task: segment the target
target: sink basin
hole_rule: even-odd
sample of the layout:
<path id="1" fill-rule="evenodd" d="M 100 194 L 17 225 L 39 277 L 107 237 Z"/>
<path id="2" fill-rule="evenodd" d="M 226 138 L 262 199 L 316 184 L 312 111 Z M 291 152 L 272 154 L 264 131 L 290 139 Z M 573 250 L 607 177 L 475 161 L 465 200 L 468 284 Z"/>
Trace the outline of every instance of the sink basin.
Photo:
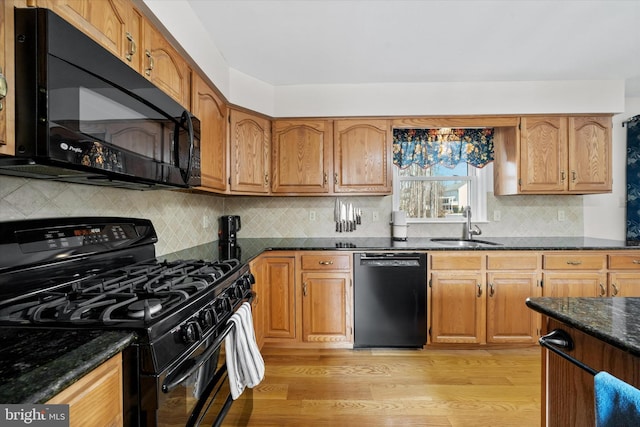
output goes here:
<path id="1" fill-rule="evenodd" d="M 479 240 L 473 239 L 474 240 L 469 240 L 458 238 L 432 238 L 431 241 L 437 243 L 445 245 L 455 246 L 462 247 L 476 247 L 495 246 L 499 246 L 502 244 L 483 240 Z"/>

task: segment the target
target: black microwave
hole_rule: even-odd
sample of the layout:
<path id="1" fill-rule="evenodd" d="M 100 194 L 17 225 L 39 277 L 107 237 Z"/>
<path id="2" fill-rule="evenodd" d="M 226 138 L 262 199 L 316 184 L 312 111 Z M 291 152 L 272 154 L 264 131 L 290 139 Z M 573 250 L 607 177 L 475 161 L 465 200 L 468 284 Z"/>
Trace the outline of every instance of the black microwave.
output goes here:
<path id="1" fill-rule="evenodd" d="M 15 156 L 0 157 L 0 174 L 83 183 L 143 189 L 200 186 L 200 122 L 189 111 L 111 53 L 50 10 L 39 8 L 17 8 L 15 12 L 15 66 L 16 114 L 15 131 L 16 145 Z"/>

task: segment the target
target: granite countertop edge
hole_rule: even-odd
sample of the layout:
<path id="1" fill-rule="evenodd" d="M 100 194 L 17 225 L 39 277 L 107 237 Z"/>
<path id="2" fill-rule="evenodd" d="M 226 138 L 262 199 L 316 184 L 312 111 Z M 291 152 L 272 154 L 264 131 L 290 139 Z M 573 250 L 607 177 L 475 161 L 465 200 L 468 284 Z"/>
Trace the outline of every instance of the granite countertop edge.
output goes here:
<path id="1" fill-rule="evenodd" d="M 81 343 L 71 350 L 61 350 L 52 356 L 40 361 L 25 372 L 14 378 L 7 381 L 0 377 L 0 402 L 5 403 L 28 404 L 42 404 L 77 381 L 107 360 L 131 345 L 136 339 L 135 333 L 128 331 L 46 331 L 24 330 L 20 333 L 36 335 L 40 334 L 49 335 L 53 333 L 57 335 L 62 342 L 67 335 L 71 341 L 71 334 L 89 334 Z"/>
<path id="2" fill-rule="evenodd" d="M 575 329 L 640 358 L 640 326 L 637 322 L 637 316 L 640 311 L 640 298 L 629 297 L 625 298 L 614 297 L 600 298 L 578 297 L 563 297 L 559 298 L 547 297 L 536 297 L 526 299 L 526 305 L 531 309 L 551 318 L 559 321 Z M 624 309 L 616 309 L 616 305 L 620 304 L 624 300 Z"/>

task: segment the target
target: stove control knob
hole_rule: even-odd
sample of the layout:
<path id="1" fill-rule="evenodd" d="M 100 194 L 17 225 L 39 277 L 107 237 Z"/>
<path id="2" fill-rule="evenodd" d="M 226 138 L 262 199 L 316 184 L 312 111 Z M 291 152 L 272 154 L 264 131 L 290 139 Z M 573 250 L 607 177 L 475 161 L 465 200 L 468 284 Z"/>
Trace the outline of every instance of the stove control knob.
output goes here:
<path id="1" fill-rule="evenodd" d="M 209 307 L 202 310 L 199 314 L 199 322 L 203 329 L 207 329 L 213 326 L 214 322 L 214 315 L 211 307 Z"/>
<path id="2" fill-rule="evenodd" d="M 202 331 L 197 321 L 191 320 L 181 327 L 181 332 L 182 338 L 185 343 L 190 344 L 197 342 L 202 336 Z"/>

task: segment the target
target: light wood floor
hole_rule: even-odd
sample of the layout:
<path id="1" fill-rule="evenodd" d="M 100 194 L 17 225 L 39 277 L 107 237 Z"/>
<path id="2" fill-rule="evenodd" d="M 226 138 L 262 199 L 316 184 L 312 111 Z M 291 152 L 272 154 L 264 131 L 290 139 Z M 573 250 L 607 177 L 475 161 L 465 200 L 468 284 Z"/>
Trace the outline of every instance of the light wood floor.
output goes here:
<path id="1" fill-rule="evenodd" d="M 540 350 L 536 347 L 521 349 L 496 350 L 297 350 L 268 348 L 262 349 L 266 367 L 265 380 L 253 390 L 254 406 L 249 426 L 277 426 L 465 426 L 477 427 L 486 426 L 540 426 Z"/>

